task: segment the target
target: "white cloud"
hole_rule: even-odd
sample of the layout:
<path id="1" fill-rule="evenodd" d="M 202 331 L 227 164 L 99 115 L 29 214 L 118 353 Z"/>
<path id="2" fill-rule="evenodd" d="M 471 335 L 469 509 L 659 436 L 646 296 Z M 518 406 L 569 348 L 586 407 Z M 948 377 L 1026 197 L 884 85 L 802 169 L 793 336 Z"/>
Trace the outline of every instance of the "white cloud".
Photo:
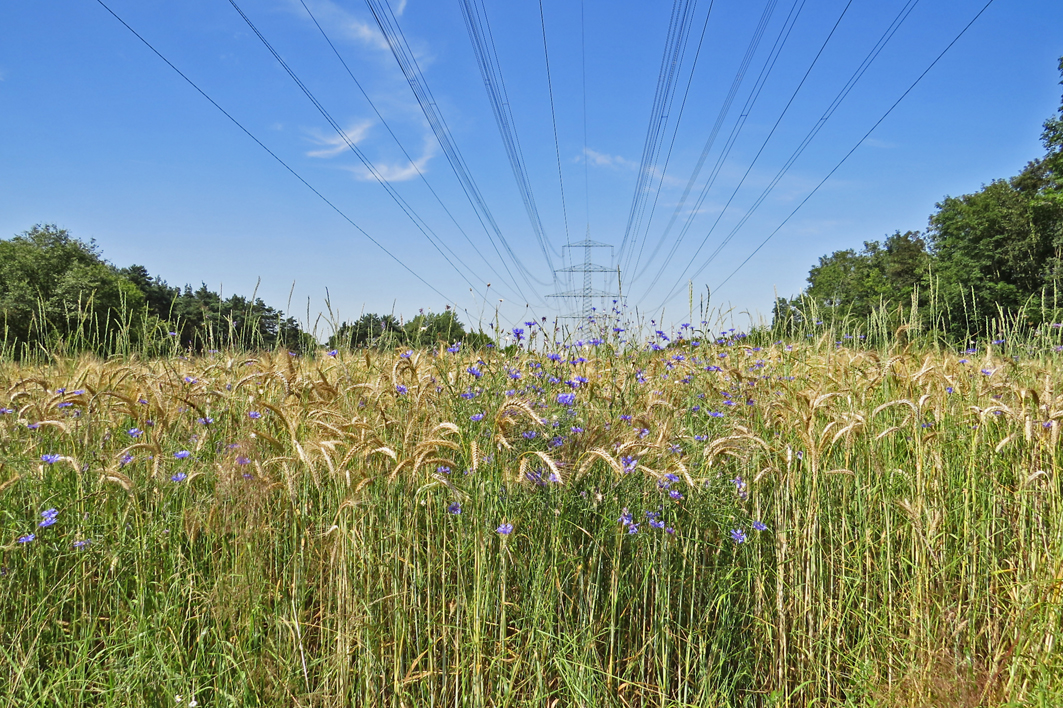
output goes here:
<path id="1" fill-rule="evenodd" d="M 390 51 L 387 41 L 376 26 L 360 19 L 331 0 L 305 0 L 308 7 L 328 35 L 334 36 L 338 33 L 345 38 L 373 48 Z M 290 0 L 289 5 L 292 11 L 309 20 L 300 0 Z M 401 2 L 401 9 L 405 8 L 406 2 Z M 395 14 L 402 14 L 401 10 Z"/>
<path id="2" fill-rule="evenodd" d="M 374 164 L 377 173 L 388 182 L 396 182 L 407 181 L 415 178 L 420 174 L 425 172 L 428 162 L 437 154 L 438 144 L 433 135 L 427 135 L 425 141 L 423 153 L 418 159 L 411 162 L 396 164 Z M 363 166 L 347 168 L 361 181 L 372 181 L 376 179 L 372 173 Z"/>
<path id="3" fill-rule="evenodd" d="M 311 131 L 311 140 L 322 148 L 306 152 L 308 157 L 327 158 L 336 157 L 349 149 L 347 140 L 355 145 L 364 140 L 370 128 L 373 124 L 373 120 L 365 120 L 344 130 L 347 141 L 340 134 L 326 135 L 315 129 Z"/>
<path id="4" fill-rule="evenodd" d="M 871 137 L 865 140 L 863 144 L 873 147 L 885 149 L 892 149 L 897 147 L 897 144 Z"/>
<path id="5" fill-rule="evenodd" d="M 576 158 L 577 162 L 585 160 L 591 165 L 616 169 L 637 169 L 638 164 L 620 156 L 616 156 L 598 152 L 589 148 L 584 148 L 582 155 Z"/>

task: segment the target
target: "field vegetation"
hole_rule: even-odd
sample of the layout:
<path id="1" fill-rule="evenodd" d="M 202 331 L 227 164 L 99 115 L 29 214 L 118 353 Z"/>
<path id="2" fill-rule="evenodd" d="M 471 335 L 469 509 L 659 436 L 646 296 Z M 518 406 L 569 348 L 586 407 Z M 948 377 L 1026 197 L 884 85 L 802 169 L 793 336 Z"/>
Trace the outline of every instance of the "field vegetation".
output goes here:
<path id="1" fill-rule="evenodd" d="M 644 345 L 623 340 L 625 326 L 602 320 L 562 346 L 536 323 L 525 323 L 507 348 L 441 343 L 435 347 L 193 352 L 170 340 L 111 356 L 50 352 L 0 362 L 0 701 L 12 706 L 427 706 L 902 706 L 1059 705 L 1063 700 L 1063 491 L 1059 461 L 1063 398 L 1059 327 L 1047 326 L 956 350 L 909 328 L 886 333 L 845 325 L 798 323 L 783 340 L 769 331 L 715 333 L 687 324 Z"/>

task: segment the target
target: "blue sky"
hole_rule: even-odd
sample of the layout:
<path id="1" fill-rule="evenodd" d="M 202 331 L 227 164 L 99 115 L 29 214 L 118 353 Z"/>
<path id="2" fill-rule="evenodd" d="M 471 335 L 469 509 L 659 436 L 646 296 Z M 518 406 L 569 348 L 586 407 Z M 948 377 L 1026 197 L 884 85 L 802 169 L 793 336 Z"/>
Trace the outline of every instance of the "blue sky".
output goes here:
<path id="1" fill-rule="evenodd" d="M 574 286 L 552 276 L 513 175 L 461 11 L 462 2 L 391 1 L 390 7 L 483 202 L 529 277 L 520 278 L 515 263 L 473 207 L 365 2 L 304 0 L 381 115 L 377 116 L 298 0 L 245 0 L 240 7 L 415 216 L 448 250 L 449 264 L 350 150 L 226 0 L 105 0 L 112 9 L 267 147 L 421 279 L 384 253 L 263 150 L 93 0 L 64 3 L 4 3 L 0 12 L 0 234 L 5 238 L 41 222 L 58 224 L 82 239 L 94 238 L 113 264 L 140 263 L 169 282 L 258 295 L 314 325 L 329 293 L 333 316 L 342 320 L 370 311 L 403 314 L 455 305 L 465 322 L 563 315 L 570 305 L 545 295 Z M 585 237 L 614 246 L 593 255 L 610 269 L 620 264 L 629 307 L 671 323 L 688 319 L 688 278 L 697 299 L 710 287 L 712 305 L 732 311 L 739 325 L 769 311 L 775 294 L 796 295 L 817 257 L 901 230 L 923 230 L 936 202 L 1017 172 L 1041 153 L 1040 126 L 1060 105 L 1058 58 L 1063 52 L 1063 3 L 996 0 L 871 135 L 748 263 L 718 287 L 824 178 L 982 8 L 986 0 L 801 0 L 661 2 L 546 0 L 535 2 L 468 1 L 486 12 L 517 138 L 553 266 L 564 266 L 564 245 Z M 687 42 L 678 62 L 657 158 L 640 168 L 673 7 L 689 11 Z M 856 84 L 824 122 L 825 112 L 892 21 L 910 11 Z M 741 82 L 734 81 L 762 16 L 767 21 Z M 821 128 L 773 188 L 764 192 L 816 124 Z M 621 252 L 635 194 L 641 194 L 642 218 Z M 696 178 L 691 177 L 716 123 L 720 129 Z M 615 288 L 616 274 L 595 277 L 595 288 Z M 736 85 L 729 113 L 720 110 Z M 542 25 L 550 58 L 548 82 Z"/>

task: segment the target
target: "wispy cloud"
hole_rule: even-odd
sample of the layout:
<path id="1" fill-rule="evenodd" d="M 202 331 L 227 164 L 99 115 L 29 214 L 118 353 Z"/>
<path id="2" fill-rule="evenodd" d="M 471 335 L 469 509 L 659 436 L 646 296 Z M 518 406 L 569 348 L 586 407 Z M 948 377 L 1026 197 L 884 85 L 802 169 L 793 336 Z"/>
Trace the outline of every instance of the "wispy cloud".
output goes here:
<path id="1" fill-rule="evenodd" d="M 621 156 L 602 153 L 589 148 L 584 148 L 582 155 L 576 157 L 576 161 L 579 162 L 585 161 L 589 164 L 594 166 L 611 168 L 616 169 L 638 169 L 638 164 Z"/>
<path id="2" fill-rule="evenodd" d="M 364 21 L 331 0 L 305 0 L 306 5 L 330 36 L 338 34 L 345 38 L 372 48 L 390 51 L 388 43 L 375 24 Z M 293 12 L 309 20 L 300 0 L 289 0 L 288 5 Z M 406 4 L 404 0 L 395 15 L 400 15 Z"/>
<path id="3" fill-rule="evenodd" d="M 415 178 L 421 173 L 425 172 L 429 161 L 437 154 L 438 144 L 432 134 L 426 137 L 422 155 L 415 160 L 397 164 L 388 164 L 380 163 L 374 164 L 377 173 L 388 182 L 398 182 L 407 181 Z M 376 179 L 370 171 L 363 166 L 345 168 L 352 172 L 358 180 L 371 181 Z"/>
<path id="4" fill-rule="evenodd" d="M 865 140 L 863 144 L 873 147 L 885 149 L 892 149 L 897 147 L 897 144 L 871 137 Z"/>
<path id="5" fill-rule="evenodd" d="M 306 153 L 308 157 L 327 158 L 336 157 L 349 149 L 347 139 L 351 143 L 356 145 L 364 139 L 373 124 L 373 120 L 365 120 L 344 130 L 347 141 L 340 134 L 326 135 L 316 129 L 310 131 L 310 138 L 313 142 L 321 147 Z"/>

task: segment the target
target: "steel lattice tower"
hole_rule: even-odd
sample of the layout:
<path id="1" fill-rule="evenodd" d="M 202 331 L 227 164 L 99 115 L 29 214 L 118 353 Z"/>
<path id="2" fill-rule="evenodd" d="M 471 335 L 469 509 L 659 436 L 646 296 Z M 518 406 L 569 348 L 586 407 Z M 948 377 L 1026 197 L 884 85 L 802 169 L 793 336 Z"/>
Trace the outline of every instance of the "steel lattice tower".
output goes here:
<path id="1" fill-rule="evenodd" d="M 583 264 L 570 266 L 556 270 L 555 273 L 577 274 L 582 273 L 582 288 L 546 295 L 555 298 L 576 298 L 579 303 L 579 312 L 568 316 L 571 319 L 585 319 L 591 316 L 594 298 L 618 298 L 619 294 L 593 288 L 592 276 L 596 273 L 606 274 L 616 272 L 611 268 L 592 262 L 592 249 L 599 248 L 613 248 L 611 245 L 591 240 L 588 227 L 587 235 L 583 241 L 565 245 L 562 249 L 583 249 Z"/>

